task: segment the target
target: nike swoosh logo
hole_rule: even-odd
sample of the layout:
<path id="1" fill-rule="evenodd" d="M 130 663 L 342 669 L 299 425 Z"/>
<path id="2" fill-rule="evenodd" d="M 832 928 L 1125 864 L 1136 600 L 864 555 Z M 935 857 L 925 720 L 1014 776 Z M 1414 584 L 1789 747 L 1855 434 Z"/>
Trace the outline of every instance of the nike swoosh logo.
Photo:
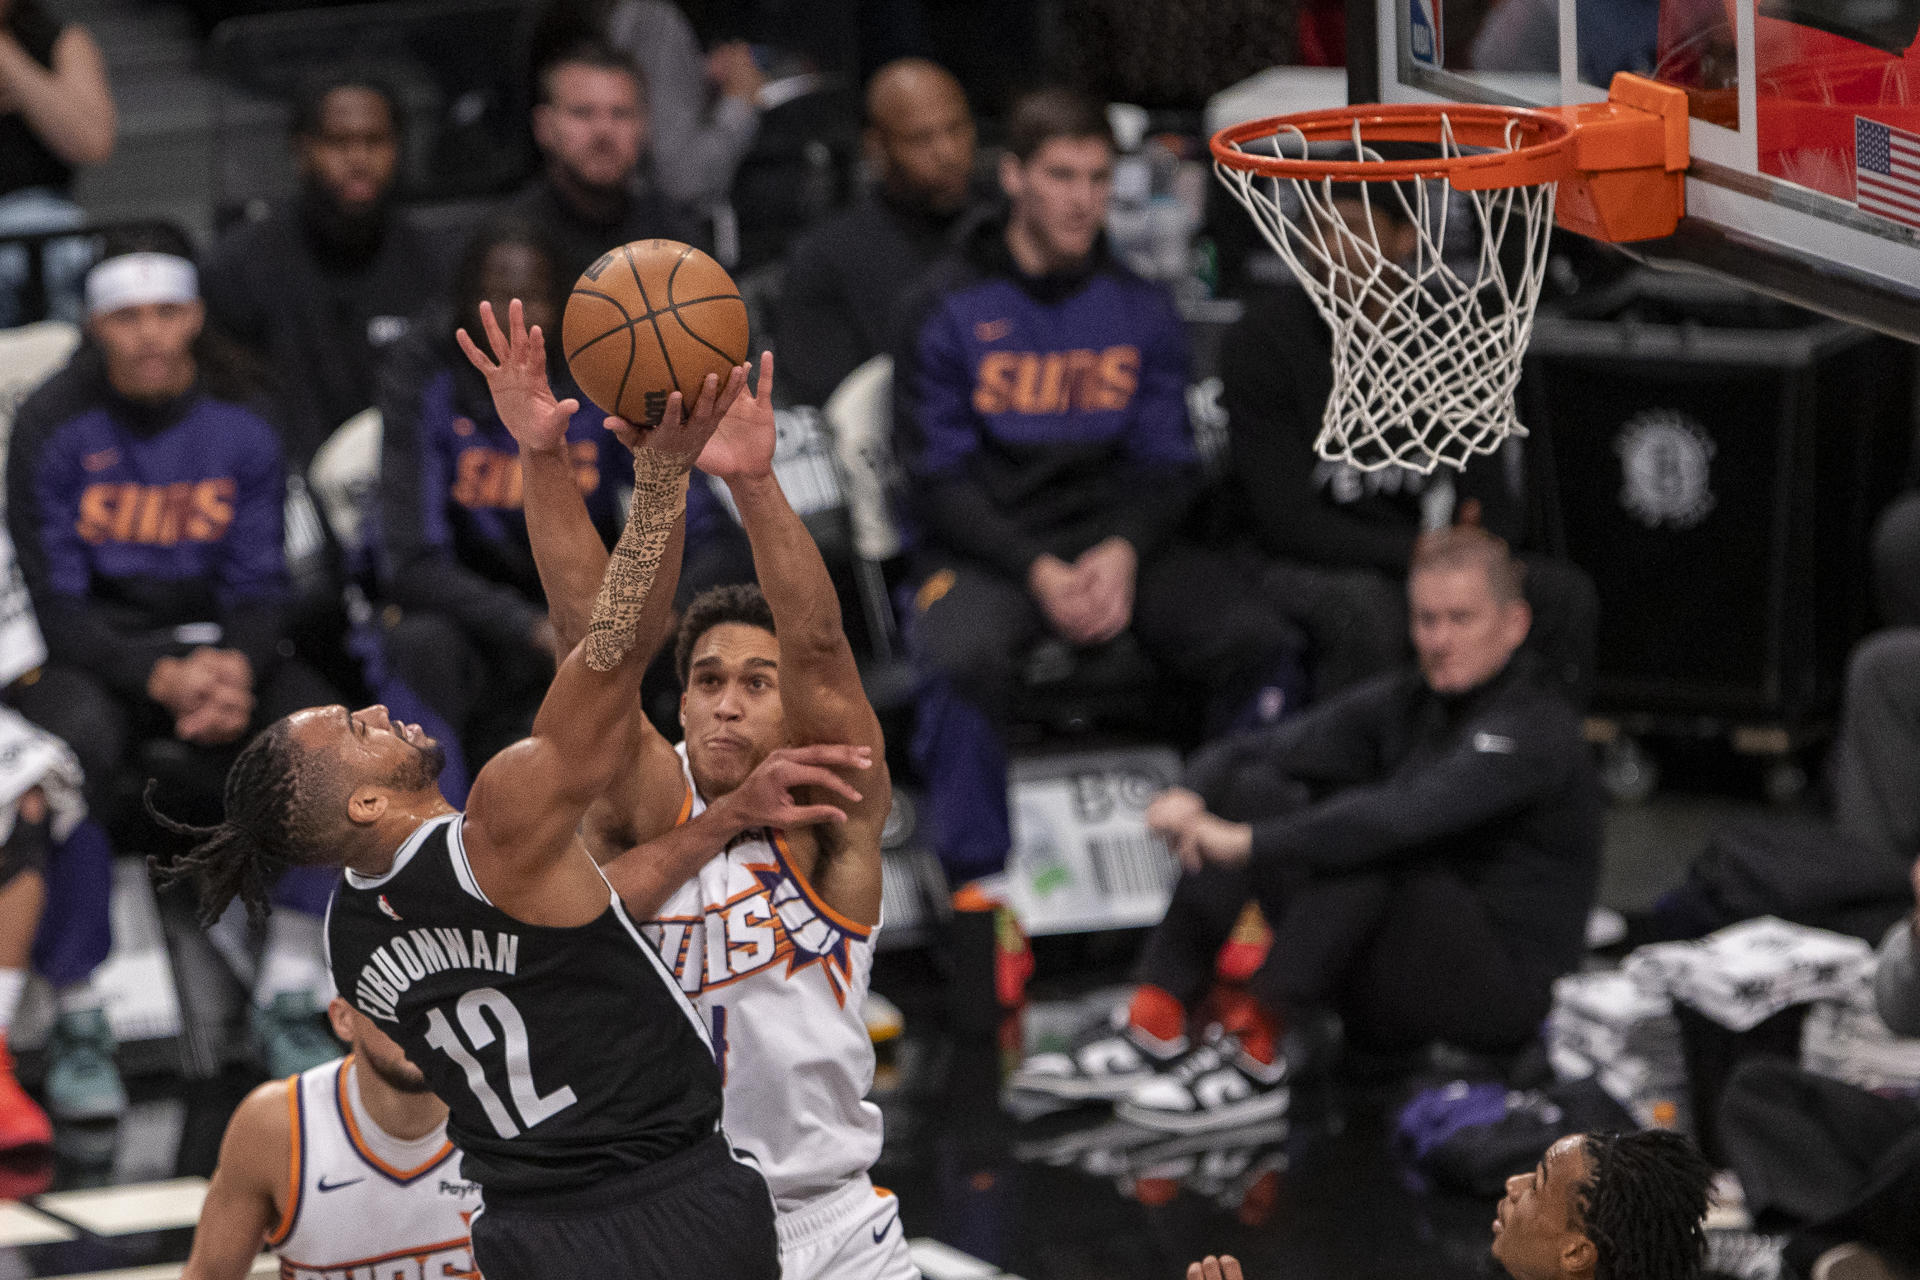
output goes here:
<path id="1" fill-rule="evenodd" d="M 365 1177 L 361 1177 L 329 1184 L 324 1174 L 316 1184 L 318 1192 L 324 1193 L 342 1189 L 365 1181 Z"/>
<path id="2" fill-rule="evenodd" d="M 876 1245 L 882 1242 L 898 1218 L 897 1214 L 889 1218 L 881 1228 L 872 1233 L 872 1240 Z"/>

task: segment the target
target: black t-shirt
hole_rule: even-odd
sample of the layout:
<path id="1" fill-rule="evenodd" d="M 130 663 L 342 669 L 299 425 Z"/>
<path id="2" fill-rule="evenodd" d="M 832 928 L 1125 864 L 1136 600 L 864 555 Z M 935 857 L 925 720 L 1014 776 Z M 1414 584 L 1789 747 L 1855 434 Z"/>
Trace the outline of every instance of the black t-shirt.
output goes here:
<path id="1" fill-rule="evenodd" d="M 64 194 L 70 190 L 74 169 L 51 150 L 17 110 L 0 113 L 0 195 L 41 186 Z M 16 0 L 7 7 L 4 27 L 33 60 L 51 70 L 54 47 L 65 28 L 30 0 Z"/>
<path id="2" fill-rule="evenodd" d="M 636 181 L 618 216 L 605 221 L 589 216 L 566 200 L 547 177 L 539 177 L 508 203 L 507 210 L 540 226 L 559 255 L 561 283 L 568 291 L 581 273 L 607 251 L 639 239 L 664 238 L 709 248 L 692 213 L 666 199 L 652 185 Z"/>
<path id="3" fill-rule="evenodd" d="M 333 252 L 305 227 L 299 204 L 289 204 L 264 219 L 234 228 L 221 242 L 203 274 L 203 289 L 213 322 L 258 353 L 273 371 L 290 466 L 303 470 L 315 452 L 345 420 L 374 404 L 376 371 L 385 352 L 408 333 L 416 313 L 439 301 L 445 284 L 433 246 L 404 216 L 396 214 L 369 252 Z"/>
<path id="4" fill-rule="evenodd" d="M 369 879 L 347 872 L 328 913 L 327 940 L 334 981 L 341 993 L 399 1043 L 449 1108 L 448 1135 L 463 1152 L 462 1176 L 481 1185 L 486 1196 L 567 1191 L 650 1166 L 719 1130 L 722 1082 L 699 1017 L 609 889 L 609 908 L 591 923 L 569 929 L 528 925 L 489 903 L 475 881 L 459 836 L 464 816 L 450 815 L 424 823 L 402 847 L 387 875 Z"/>
<path id="5" fill-rule="evenodd" d="M 1223 340 L 1221 352 L 1222 405 L 1228 416 L 1230 468 L 1247 528 L 1266 554 L 1330 568 L 1365 568 L 1395 576 L 1405 573 L 1414 541 L 1422 529 L 1427 496 L 1443 481 L 1454 485 L 1456 502 L 1479 501 L 1483 526 L 1513 542 L 1523 533 L 1519 496 L 1507 482 L 1504 455 L 1474 458 L 1462 474 L 1443 467 L 1429 477 L 1397 466 L 1366 473 L 1347 464 L 1322 460 L 1313 449 L 1333 386 L 1331 333 L 1304 289 L 1288 286 L 1252 291 L 1244 315 Z"/>

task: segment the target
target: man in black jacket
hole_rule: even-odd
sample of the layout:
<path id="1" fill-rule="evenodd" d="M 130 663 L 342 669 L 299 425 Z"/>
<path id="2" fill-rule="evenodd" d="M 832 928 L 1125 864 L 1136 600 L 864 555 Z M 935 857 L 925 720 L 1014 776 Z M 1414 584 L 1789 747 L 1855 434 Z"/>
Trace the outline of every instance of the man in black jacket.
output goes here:
<path id="1" fill-rule="evenodd" d="M 696 218 L 664 197 L 653 181 L 647 161 L 648 119 L 645 92 L 635 63 L 602 43 L 587 40 L 564 49 L 538 71 L 531 127 L 545 164 L 542 174 L 509 202 L 508 210 L 537 224 L 555 245 L 562 284 L 568 289 L 581 272 L 608 250 L 638 239 L 663 238 L 699 243 L 700 235 Z"/>
<path id="2" fill-rule="evenodd" d="M 1279 1038 L 1288 1017 L 1329 1006 L 1341 1014 L 1349 1040 L 1390 1050 L 1444 1041 L 1482 1052 L 1511 1051 L 1531 1039 L 1549 1009 L 1551 980 L 1578 964 L 1598 872 L 1599 800 L 1579 720 L 1560 688 L 1521 647 L 1531 623 L 1517 568 L 1498 538 L 1459 527 L 1431 535 L 1417 546 L 1408 589 L 1419 668 L 1378 677 L 1276 729 L 1219 741 L 1190 762 L 1186 787 L 1159 796 L 1147 817 L 1187 866 L 1166 917 L 1148 941 L 1126 1025 L 1070 1053 L 1045 1055 L 1027 1063 L 1016 1083 L 1062 1096 L 1123 1098 L 1117 1113 L 1147 1126 L 1179 1130 L 1212 1129 L 1281 1113 L 1287 1101 Z M 1251 896 L 1273 926 L 1273 945 L 1225 1039 L 1188 1049 L 1186 1020 L 1211 985 L 1214 958 Z"/>
<path id="3" fill-rule="evenodd" d="M 406 334 L 417 307 L 442 293 L 441 256 L 395 204 L 400 152 L 399 114 L 391 91 L 362 74 L 342 74 L 319 82 L 302 96 L 295 111 L 293 144 L 303 184 L 295 202 L 229 231 L 211 258 L 203 284 L 209 314 L 217 327 L 247 345 L 274 372 L 286 463 L 298 474 L 337 427 L 374 401 L 374 371 L 380 355 Z"/>
<path id="4" fill-rule="evenodd" d="M 945 69 L 924 59 L 904 58 L 881 67 L 868 82 L 866 148 L 878 171 L 879 185 L 854 206 L 822 222 L 799 241 L 790 254 L 777 327 L 782 377 L 793 402 L 819 406 L 860 363 L 890 348 L 890 323 L 901 298 L 944 250 L 969 210 L 975 142 L 975 125 L 960 83 Z"/>

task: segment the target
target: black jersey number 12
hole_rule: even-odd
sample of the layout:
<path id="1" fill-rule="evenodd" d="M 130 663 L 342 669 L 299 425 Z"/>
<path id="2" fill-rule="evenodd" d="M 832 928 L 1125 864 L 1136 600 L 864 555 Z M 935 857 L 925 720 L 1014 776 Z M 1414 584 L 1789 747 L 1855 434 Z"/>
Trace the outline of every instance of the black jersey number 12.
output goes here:
<path id="1" fill-rule="evenodd" d="M 528 1032 L 522 1015 L 505 994 L 494 988 L 477 988 L 462 994 L 455 1007 L 456 1016 L 473 1048 L 471 1052 L 458 1035 L 441 1007 L 429 1010 L 426 1042 L 447 1055 L 463 1070 L 468 1084 L 499 1136 L 505 1140 L 518 1136 L 522 1126 L 529 1129 L 574 1104 L 577 1098 L 569 1085 L 542 1096 L 535 1086 L 530 1065 Z M 507 1082 L 521 1125 L 517 1125 L 505 1102 L 493 1088 L 473 1051 L 485 1050 L 495 1043 L 496 1034 L 483 1015 L 483 1010 L 498 1024 L 503 1045 Z"/>

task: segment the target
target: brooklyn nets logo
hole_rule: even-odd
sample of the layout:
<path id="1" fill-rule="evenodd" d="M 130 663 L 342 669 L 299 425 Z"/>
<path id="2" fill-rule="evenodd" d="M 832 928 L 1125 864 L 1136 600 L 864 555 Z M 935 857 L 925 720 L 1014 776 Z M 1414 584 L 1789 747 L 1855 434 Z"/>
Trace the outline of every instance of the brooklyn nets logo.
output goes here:
<path id="1" fill-rule="evenodd" d="M 1625 510 L 1648 528 L 1690 529 L 1699 525 L 1715 507 L 1717 501 L 1710 487 L 1710 464 L 1718 449 L 1699 423 L 1674 409 L 1649 409 L 1626 421 L 1613 445 L 1621 460 L 1623 478 L 1620 499 Z"/>

